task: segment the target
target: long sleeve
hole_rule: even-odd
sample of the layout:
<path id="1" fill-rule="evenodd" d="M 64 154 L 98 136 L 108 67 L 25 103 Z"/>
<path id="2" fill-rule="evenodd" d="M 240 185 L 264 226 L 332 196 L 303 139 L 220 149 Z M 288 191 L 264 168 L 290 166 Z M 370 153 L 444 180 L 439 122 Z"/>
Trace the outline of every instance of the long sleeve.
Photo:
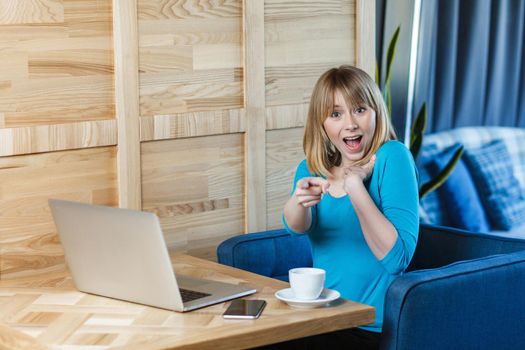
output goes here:
<path id="1" fill-rule="evenodd" d="M 417 178 L 417 171 L 412 156 L 406 147 L 398 142 L 390 142 L 380 150 L 382 154 L 378 157 L 381 161 L 377 163 L 374 171 L 378 171 L 379 201 L 381 210 L 385 216 L 394 226 L 398 234 L 397 242 L 380 262 L 389 273 L 396 275 L 406 269 L 415 251 L 419 226 L 418 204 L 419 200 Z"/>

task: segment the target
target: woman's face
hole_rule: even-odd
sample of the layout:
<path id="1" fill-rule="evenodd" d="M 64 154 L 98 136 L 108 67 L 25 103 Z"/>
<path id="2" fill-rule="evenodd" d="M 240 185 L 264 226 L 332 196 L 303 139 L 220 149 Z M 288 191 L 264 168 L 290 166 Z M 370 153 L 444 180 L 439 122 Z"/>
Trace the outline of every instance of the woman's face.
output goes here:
<path id="1" fill-rule="evenodd" d="M 376 126 L 376 113 L 372 108 L 366 105 L 353 107 L 351 111 L 340 91 L 336 90 L 334 94 L 334 107 L 323 123 L 324 128 L 329 138 L 332 143 L 342 155 L 342 166 L 348 166 L 363 158 L 370 146 L 373 138 Z"/>

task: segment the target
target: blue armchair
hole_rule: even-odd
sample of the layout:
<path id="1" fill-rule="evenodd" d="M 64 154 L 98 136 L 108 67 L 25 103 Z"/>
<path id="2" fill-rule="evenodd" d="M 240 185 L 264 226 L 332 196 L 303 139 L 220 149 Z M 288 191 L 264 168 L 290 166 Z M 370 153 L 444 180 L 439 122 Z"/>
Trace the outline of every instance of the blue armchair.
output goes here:
<path id="1" fill-rule="evenodd" d="M 387 291 L 381 348 L 390 350 L 431 349 L 525 349 L 525 240 L 469 232 L 461 230 L 422 224 L 415 254 L 406 273 L 395 279 Z M 286 281 L 289 268 L 312 265 L 310 245 L 307 236 L 292 236 L 282 229 L 236 236 L 223 242 L 218 246 L 217 255 L 220 263 Z"/>

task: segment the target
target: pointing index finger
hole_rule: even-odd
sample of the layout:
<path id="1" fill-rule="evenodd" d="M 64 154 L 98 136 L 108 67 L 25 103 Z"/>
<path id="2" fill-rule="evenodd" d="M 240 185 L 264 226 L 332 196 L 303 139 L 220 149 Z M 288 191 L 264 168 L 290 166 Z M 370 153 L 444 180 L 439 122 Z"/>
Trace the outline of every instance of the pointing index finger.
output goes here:
<path id="1" fill-rule="evenodd" d="M 302 189 L 307 189 L 311 187 L 320 187 L 322 192 L 324 193 L 328 190 L 329 184 L 327 180 L 319 177 L 310 177 L 301 179 L 297 186 Z"/>
<path id="2" fill-rule="evenodd" d="M 328 181 L 328 180 L 325 179 L 320 177 L 315 177 L 317 178 L 312 178 L 311 184 L 315 186 L 319 186 L 321 189 L 322 193 L 326 193 L 330 185 Z"/>

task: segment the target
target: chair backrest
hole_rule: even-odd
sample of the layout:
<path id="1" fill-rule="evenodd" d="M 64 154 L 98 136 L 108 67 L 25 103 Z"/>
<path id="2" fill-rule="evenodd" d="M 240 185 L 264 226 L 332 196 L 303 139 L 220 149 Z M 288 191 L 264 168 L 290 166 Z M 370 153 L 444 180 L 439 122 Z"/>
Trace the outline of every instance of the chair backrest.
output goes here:
<path id="1" fill-rule="evenodd" d="M 479 258 L 492 255 L 509 253 L 521 250 L 525 250 L 525 240 L 521 239 L 487 234 L 475 233 L 458 229 L 421 224 L 418 240 L 414 256 L 407 270 L 408 271 L 440 267 L 454 262 Z"/>
<path id="2" fill-rule="evenodd" d="M 283 229 L 274 230 L 235 236 L 221 243 L 217 249 L 218 262 L 220 263 L 288 282 L 288 270 L 295 267 L 305 267 L 312 266 L 312 259 L 310 242 L 306 235 L 291 235 Z M 407 271 L 440 267 L 457 261 L 474 259 L 491 255 L 507 253 L 525 249 L 525 240 L 486 234 L 474 233 L 458 229 L 421 224 L 416 251 Z"/>
<path id="3" fill-rule="evenodd" d="M 221 243 L 217 249 L 217 254 L 219 263 L 235 267 L 262 275 L 279 279 L 284 281 L 288 281 L 288 273 L 289 269 L 297 267 L 312 267 L 312 261 L 311 246 L 307 235 L 291 235 L 283 229 L 274 230 L 235 236 Z"/>

